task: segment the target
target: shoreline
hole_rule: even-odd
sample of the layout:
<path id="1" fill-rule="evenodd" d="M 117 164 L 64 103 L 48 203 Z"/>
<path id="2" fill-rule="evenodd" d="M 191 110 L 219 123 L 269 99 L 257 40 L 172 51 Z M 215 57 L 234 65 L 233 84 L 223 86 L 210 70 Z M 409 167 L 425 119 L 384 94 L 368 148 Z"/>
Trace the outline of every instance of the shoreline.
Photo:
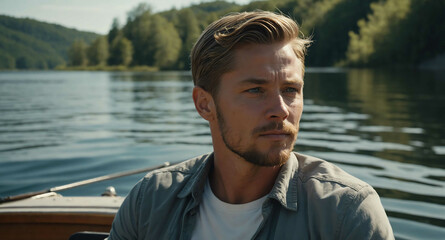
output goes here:
<path id="1" fill-rule="evenodd" d="M 62 71 L 131 71 L 152 72 L 156 72 L 160 71 L 159 68 L 155 67 L 147 66 L 135 66 L 129 67 L 121 65 L 117 65 L 119 66 L 59 66 L 51 70 Z"/>
<path id="2" fill-rule="evenodd" d="M 307 66 L 305 67 L 308 72 L 316 71 L 331 72 L 342 72 L 347 70 L 358 69 L 386 70 L 402 69 L 411 70 L 441 71 L 445 70 L 445 53 L 433 59 L 427 60 L 416 66 L 410 65 L 391 66 L 381 67 L 375 67 L 367 66 L 369 67 L 335 66 Z M 59 66 L 52 69 L 0 69 L 0 73 L 3 72 L 15 72 L 38 71 L 94 71 L 127 72 L 151 72 L 174 71 L 191 71 L 189 70 L 184 70 L 174 69 L 162 70 L 157 67 L 145 66 L 136 66 L 128 67 L 120 65 L 121 66 L 69 66 L 71 67 L 63 66 Z"/>

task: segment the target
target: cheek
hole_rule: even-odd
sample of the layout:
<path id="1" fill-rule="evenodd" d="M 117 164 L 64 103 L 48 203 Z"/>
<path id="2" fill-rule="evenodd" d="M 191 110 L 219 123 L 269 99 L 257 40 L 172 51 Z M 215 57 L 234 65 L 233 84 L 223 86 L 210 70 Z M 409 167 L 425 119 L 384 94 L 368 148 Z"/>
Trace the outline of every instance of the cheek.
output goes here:
<path id="1" fill-rule="evenodd" d="M 300 119 L 303 111 L 303 101 L 297 101 L 299 102 L 295 102 L 291 105 L 290 106 L 290 116 L 294 122 L 299 122 Z"/>
<path id="2" fill-rule="evenodd" d="M 242 119 L 240 118 L 244 118 L 244 121 L 247 121 L 259 113 L 264 105 L 257 100 L 248 99 L 242 98 L 233 98 L 231 102 L 227 105 L 230 110 L 229 114 L 234 115 L 231 117 Z"/>
<path id="3" fill-rule="evenodd" d="M 230 128 L 236 128 L 246 122 L 251 112 L 249 112 L 248 107 L 247 107 L 242 104 L 236 104 L 236 102 L 232 101 L 224 101 L 226 102 L 220 104 L 219 107 L 219 113 L 226 123 L 227 126 L 230 126 Z"/>

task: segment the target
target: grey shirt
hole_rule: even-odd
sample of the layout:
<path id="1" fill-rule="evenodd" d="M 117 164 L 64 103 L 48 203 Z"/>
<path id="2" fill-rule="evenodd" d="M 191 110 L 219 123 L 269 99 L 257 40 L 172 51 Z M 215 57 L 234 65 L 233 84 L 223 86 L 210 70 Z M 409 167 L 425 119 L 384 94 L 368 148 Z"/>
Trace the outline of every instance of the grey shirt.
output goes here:
<path id="1" fill-rule="evenodd" d="M 282 167 L 273 187 L 262 207 L 263 220 L 252 239 L 355 239 L 394 239 L 393 232 L 378 195 L 370 185 L 348 174 L 331 163 L 310 156 L 294 153 Z M 110 234 L 109 239 L 190 239 L 192 235 L 197 219 L 197 214 L 207 176 L 213 165 L 213 153 L 188 160 L 180 164 L 148 173 L 132 190 L 124 201 L 115 218 Z"/>

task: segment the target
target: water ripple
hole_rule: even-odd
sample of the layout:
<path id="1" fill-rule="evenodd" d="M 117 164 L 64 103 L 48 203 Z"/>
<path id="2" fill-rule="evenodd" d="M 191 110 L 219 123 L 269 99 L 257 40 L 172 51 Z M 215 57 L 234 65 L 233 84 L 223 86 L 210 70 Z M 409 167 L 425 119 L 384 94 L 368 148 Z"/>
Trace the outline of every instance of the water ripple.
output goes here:
<path id="1" fill-rule="evenodd" d="M 131 73 L 85 72 L 1 72 L 0 80 L 0 196 L 40 190 L 59 185 L 120 171 L 156 165 L 166 161 L 183 160 L 212 150 L 212 142 L 208 123 L 197 114 L 191 96 L 193 85 L 190 72 Z M 376 189 L 389 216 L 397 239 L 442 239 L 445 234 L 445 165 L 443 159 L 445 152 L 445 129 L 441 107 L 445 104 L 445 84 L 427 73 L 391 74 L 387 75 L 372 71 L 339 69 L 310 69 L 305 76 L 305 106 L 295 150 L 333 162 L 349 173 L 369 183 Z M 107 185 L 114 185 L 120 195 L 126 195 L 142 175 L 138 175 L 101 184 L 96 184 L 64 192 L 65 195 L 99 195 Z"/>

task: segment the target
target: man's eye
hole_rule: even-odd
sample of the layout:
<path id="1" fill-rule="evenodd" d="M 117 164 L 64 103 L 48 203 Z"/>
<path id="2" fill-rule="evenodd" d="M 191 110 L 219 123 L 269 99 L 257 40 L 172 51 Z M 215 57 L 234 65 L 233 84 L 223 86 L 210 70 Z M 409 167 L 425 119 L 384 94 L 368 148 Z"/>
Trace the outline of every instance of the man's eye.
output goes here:
<path id="1" fill-rule="evenodd" d="M 246 90 L 246 92 L 251 93 L 260 93 L 261 89 L 258 87 L 254 88 L 253 88 Z"/>
<path id="2" fill-rule="evenodd" d="M 285 89 L 284 92 L 289 93 L 298 92 L 298 89 L 296 88 L 289 87 Z"/>

